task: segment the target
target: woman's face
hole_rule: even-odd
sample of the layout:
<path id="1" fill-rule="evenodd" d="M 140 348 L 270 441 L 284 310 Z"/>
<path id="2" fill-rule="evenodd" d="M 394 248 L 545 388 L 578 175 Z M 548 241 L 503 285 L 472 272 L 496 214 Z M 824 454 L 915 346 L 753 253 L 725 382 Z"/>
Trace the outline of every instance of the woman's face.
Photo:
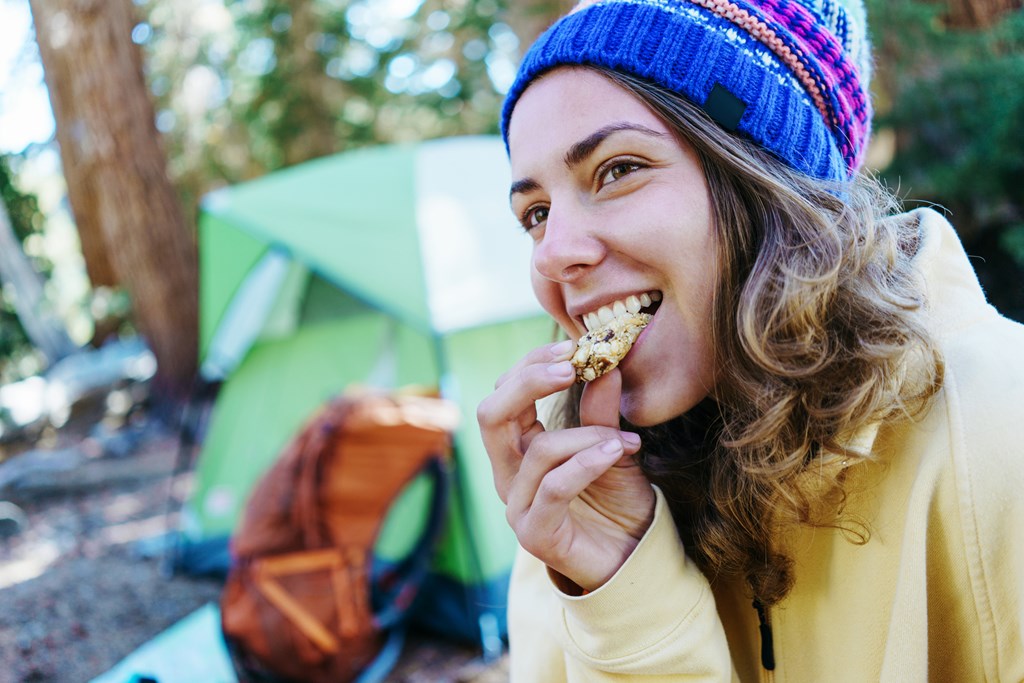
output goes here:
<path id="1" fill-rule="evenodd" d="M 588 69 L 559 68 L 530 85 L 516 105 L 508 130 L 512 170 L 511 205 L 533 240 L 531 283 L 540 302 L 572 339 L 585 335 L 588 315 L 634 296 L 644 301 L 644 295 L 662 298 L 653 318 L 621 365 L 623 384 L 620 412 L 633 424 L 648 427 L 684 413 L 709 394 L 716 380 L 710 343 L 712 298 L 716 282 L 716 252 L 708 187 L 694 151 L 674 136 L 665 123 L 637 98 L 601 75 Z"/>

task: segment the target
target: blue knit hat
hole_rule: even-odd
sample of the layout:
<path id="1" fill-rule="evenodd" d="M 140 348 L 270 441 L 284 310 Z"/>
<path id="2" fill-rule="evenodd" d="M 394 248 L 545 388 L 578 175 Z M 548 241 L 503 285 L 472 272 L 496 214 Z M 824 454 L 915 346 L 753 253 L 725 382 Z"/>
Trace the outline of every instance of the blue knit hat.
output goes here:
<path id="1" fill-rule="evenodd" d="M 538 38 L 525 56 L 503 106 L 501 126 L 507 146 L 509 121 L 516 103 L 528 85 L 543 72 L 560 65 L 594 65 L 627 72 L 679 93 L 700 107 L 726 129 L 758 143 L 796 169 L 816 178 L 841 181 L 851 178 L 861 166 L 870 131 L 870 54 L 862 0 L 585 0 Z"/>

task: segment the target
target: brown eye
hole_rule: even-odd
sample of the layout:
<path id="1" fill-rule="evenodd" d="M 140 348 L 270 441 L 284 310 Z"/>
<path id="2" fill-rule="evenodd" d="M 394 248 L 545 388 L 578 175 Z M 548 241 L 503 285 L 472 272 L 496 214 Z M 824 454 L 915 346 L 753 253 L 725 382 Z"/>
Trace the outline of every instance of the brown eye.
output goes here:
<path id="1" fill-rule="evenodd" d="M 601 179 L 602 184 L 607 184 L 616 181 L 640 168 L 639 164 L 628 162 L 619 162 L 608 168 Z"/>
<path id="2" fill-rule="evenodd" d="M 523 227 L 528 231 L 538 226 L 546 220 L 548 213 L 548 208 L 543 206 L 529 208 L 524 214 L 521 220 Z"/>

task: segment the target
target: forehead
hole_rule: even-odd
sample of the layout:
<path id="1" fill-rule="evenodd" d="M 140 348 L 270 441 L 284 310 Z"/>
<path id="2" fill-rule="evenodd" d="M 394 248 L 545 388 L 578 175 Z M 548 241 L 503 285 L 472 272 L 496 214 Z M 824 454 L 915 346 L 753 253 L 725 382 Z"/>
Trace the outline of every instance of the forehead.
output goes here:
<path id="1" fill-rule="evenodd" d="M 547 150 L 560 155 L 570 145 L 611 123 L 636 123 L 659 132 L 669 132 L 663 121 L 640 99 L 596 71 L 575 67 L 561 67 L 545 74 L 528 87 L 518 101 L 510 119 L 508 140 L 513 165 L 529 151 Z"/>

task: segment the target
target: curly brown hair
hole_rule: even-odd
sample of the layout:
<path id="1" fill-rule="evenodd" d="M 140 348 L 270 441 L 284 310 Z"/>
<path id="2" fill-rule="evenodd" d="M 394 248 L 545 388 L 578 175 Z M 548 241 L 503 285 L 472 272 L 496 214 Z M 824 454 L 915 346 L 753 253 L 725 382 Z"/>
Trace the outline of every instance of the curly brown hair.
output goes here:
<path id="1" fill-rule="evenodd" d="M 898 215 L 898 203 L 891 193 L 864 174 L 841 186 L 807 178 L 753 144 L 723 132 L 707 115 L 682 97 L 636 77 L 600 68 L 600 72 L 649 105 L 699 157 L 709 186 L 715 218 L 719 276 L 711 323 L 719 379 L 712 395 L 686 414 L 652 428 L 623 427 L 640 432 L 645 445 L 637 458 L 647 477 L 663 491 L 689 554 L 708 576 L 743 575 L 756 598 L 768 606 L 784 598 L 794 582 L 790 559 L 778 543 L 779 530 L 796 523 L 841 527 L 865 543 L 868 530 L 842 518 L 845 467 L 819 467 L 845 460 L 848 465 L 872 456 L 851 449 L 850 439 L 860 428 L 883 421 L 909 419 L 923 409 L 942 384 L 943 362 L 923 320 L 923 294 L 911 261 L 919 242 L 917 221 Z M 579 385 L 567 392 L 552 426 L 578 425 Z"/>

